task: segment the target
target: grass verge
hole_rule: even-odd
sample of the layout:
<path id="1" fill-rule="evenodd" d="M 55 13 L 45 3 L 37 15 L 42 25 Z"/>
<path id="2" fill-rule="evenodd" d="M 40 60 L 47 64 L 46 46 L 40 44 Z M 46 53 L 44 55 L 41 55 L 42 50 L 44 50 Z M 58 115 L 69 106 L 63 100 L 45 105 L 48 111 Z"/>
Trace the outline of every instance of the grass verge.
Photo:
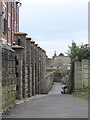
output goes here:
<path id="1" fill-rule="evenodd" d="M 76 90 L 72 93 L 73 96 L 78 98 L 81 99 L 85 100 L 90 101 L 89 88 L 80 88 Z"/>

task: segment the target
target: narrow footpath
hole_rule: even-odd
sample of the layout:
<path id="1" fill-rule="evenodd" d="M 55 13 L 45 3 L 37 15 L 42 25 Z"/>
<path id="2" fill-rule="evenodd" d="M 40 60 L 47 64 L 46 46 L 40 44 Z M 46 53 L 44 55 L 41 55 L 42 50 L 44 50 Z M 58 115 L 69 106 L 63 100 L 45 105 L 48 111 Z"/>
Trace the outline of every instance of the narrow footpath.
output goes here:
<path id="1" fill-rule="evenodd" d="M 88 101 L 86 101 L 76 98 L 71 95 L 63 95 L 61 94 L 61 90 L 62 84 L 60 83 L 54 83 L 54 84 L 51 90 L 48 95 L 37 95 L 32 97 L 28 99 L 23 102 L 19 103 L 16 104 L 13 109 L 9 111 L 6 115 L 3 115 L 3 118 L 88 118 Z"/>

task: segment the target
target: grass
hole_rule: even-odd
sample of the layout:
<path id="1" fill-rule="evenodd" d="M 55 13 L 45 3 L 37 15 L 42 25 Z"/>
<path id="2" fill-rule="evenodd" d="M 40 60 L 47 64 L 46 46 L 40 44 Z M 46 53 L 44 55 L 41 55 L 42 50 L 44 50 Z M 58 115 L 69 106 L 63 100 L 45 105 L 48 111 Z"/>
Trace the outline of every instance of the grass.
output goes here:
<path id="1" fill-rule="evenodd" d="M 90 101 L 90 97 L 88 93 L 89 93 L 89 88 L 87 87 L 83 87 L 85 88 L 80 88 L 76 90 L 72 93 L 73 96 L 78 98 L 81 99 Z"/>
<path id="2" fill-rule="evenodd" d="M 73 96 L 78 98 L 81 99 L 85 100 L 90 101 L 90 97 L 89 99 L 88 96 L 86 96 L 76 95 L 74 94 Z"/>

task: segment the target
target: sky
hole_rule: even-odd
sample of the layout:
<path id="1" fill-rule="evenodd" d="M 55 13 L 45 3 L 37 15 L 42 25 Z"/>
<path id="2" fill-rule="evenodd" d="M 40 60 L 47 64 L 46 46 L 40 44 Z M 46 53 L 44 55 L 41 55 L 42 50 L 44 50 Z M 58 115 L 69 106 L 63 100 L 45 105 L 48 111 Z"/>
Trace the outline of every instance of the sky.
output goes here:
<path id="1" fill-rule="evenodd" d="M 81 43 L 86 44 L 88 43 L 88 0 L 20 0 L 22 4 L 22 5 L 20 8 L 20 32 L 24 32 L 28 34 L 28 36 L 32 37 L 32 40 L 36 40 L 34 41 L 42 48 L 47 51 L 46 52 L 48 57 L 52 57 L 55 51 L 57 52 L 57 56 L 59 53 L 63 53 L 65 54 L 69 48 L 68 49 L 68 45 L 71 45 L 73 39 L 79 46 Z"/>

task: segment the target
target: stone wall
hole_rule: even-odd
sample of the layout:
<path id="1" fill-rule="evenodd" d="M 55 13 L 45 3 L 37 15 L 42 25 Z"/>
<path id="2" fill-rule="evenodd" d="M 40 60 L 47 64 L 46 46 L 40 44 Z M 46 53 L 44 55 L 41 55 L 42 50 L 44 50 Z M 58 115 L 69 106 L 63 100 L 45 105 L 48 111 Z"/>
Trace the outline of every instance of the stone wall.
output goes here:
<path id="1" fill-rule="evenodd" d="M 46 79 L 43 84 L 44 84 L 43 93 L 46 94 L 51 90 L 53 82 L 53 72 L 52 74 L 46 75 Z"/>
<path id="2" fill-rule="evenodd" d="M 85 85 L 87 88 L 88 84 L 88 75 L 90 74 L 88 70 L 89 70 L 88 60 L 82 60 L 82 81 L 83 79 L 82 83 L 84 87 Z"/>
<path id="3" fill-rule="evenodd" d="M 28 34 L 24 33 L 16 33 L 15 36 L 15 45 L 11 47 L 15 50 L 16 54 L 16 59 L 17 57 L 16 64 L 16 75 L 17 79 L 16 82 L 17 90 L 16 88 L 17 92 L 16 90 L 17 95 L 16 93 L 17 99 L 27 98 L 28 96 L 28 81 L 27 77 L 28 77 L 27 73 L 27 69 L 26 56 L 26 35 Z M 18 65 L 17 63 L 18 61 Z"/>
<path id="4" fill-rule="evenodd" d="M 15 68 L 15 52 L 11 49 L 12 48 L 6 45 L 3 45 L 2 48 L 2 112 L 6 111 L 7 110 L 13 105 L 15 104 L 16 87 L 16 83 Z"/>
<path id="5" fill-rule="evenodd" d="M 46 68 L 46 52 L 36 44 L 35 45 L 35 41 L 32 41 L 31 37 L 26 37 L 27 34 L 25 33 L 16 33 L 15 36 L 15 44 L 11 47 L 15 50 L 16 56 L 16 75 L 17 79 L 16 86 L 17 86 L 16 93 L 17 99 L 20 99 L 30 97 L 35 95 L 36 94 L 43 94 L 44 84 L 44 83 L 46 79 L 45 80 Z"/>
<path id="6" fill-rule="evenodd" d="M 0 116 L 2 113 L 2 44 L 0 42 Z"/>
<path id="7" fill-rule="evenodd" d="M 75 89 L 79 88 L 80 87 L 88 87 L 89 78 L 90 74 L 90 60 L 85 60 L 87 59 L 83 60 L 81 61 L 83 62 L 75 62 Z"/>
<path id="8" fill-rule="evenodd" d="M 90 89 L 90 59 L 88 62 L 88 85 Z M 90 91 L 90 90 L 89 89 L 89 91 Z"/>
<path id="9" fill-rule="evenodd" d="M 53 80 L 53 75 L 46 76 L 46 52 L 36 44 L 35 45 L 35 41 L 32 41 L 31 37 L 26 37 L 27 34 L 25 33 L 21 33 L 17 32 L 19 33 L 15 33 L 15 39 L 14 37 L 15 42 L 13 44 L 11 49 L 11 46 L 3 45 L 3 47 L 0 46 L 1 51 L 0 52 L 0 56 L 3 56 L 1 57 L 0 58 L 0 89 L 2 89 L 2 91 L 0 91 L 0 96 L 2 103 L 0 106 L 3 108 L 3 112 L 7 111 L 11 106 L 15 104 L 15 100 L 18 99 L 25 99 L 29 97 L 33 96 L 36 94 L 45 94 L 49 92 L 52 86 Z"/>
<path id="10" fill-rule="evenodd" d="M 29 37 L 27 38 L 26 39 L 26 47 L 27 45 L 26 50 L 26 60 L 27 68 L 27 72 L 28 86 L 28 97 L 31 97 L 32 95 L 32 70 L 31 57 L 31 43 L 30 45 L 31 38 Z"/>
<path id="11" fill-rule="evenodd" d="M 75 89 L 76 89 L 82 86 L 82 62 L 75 62 Z"/>

